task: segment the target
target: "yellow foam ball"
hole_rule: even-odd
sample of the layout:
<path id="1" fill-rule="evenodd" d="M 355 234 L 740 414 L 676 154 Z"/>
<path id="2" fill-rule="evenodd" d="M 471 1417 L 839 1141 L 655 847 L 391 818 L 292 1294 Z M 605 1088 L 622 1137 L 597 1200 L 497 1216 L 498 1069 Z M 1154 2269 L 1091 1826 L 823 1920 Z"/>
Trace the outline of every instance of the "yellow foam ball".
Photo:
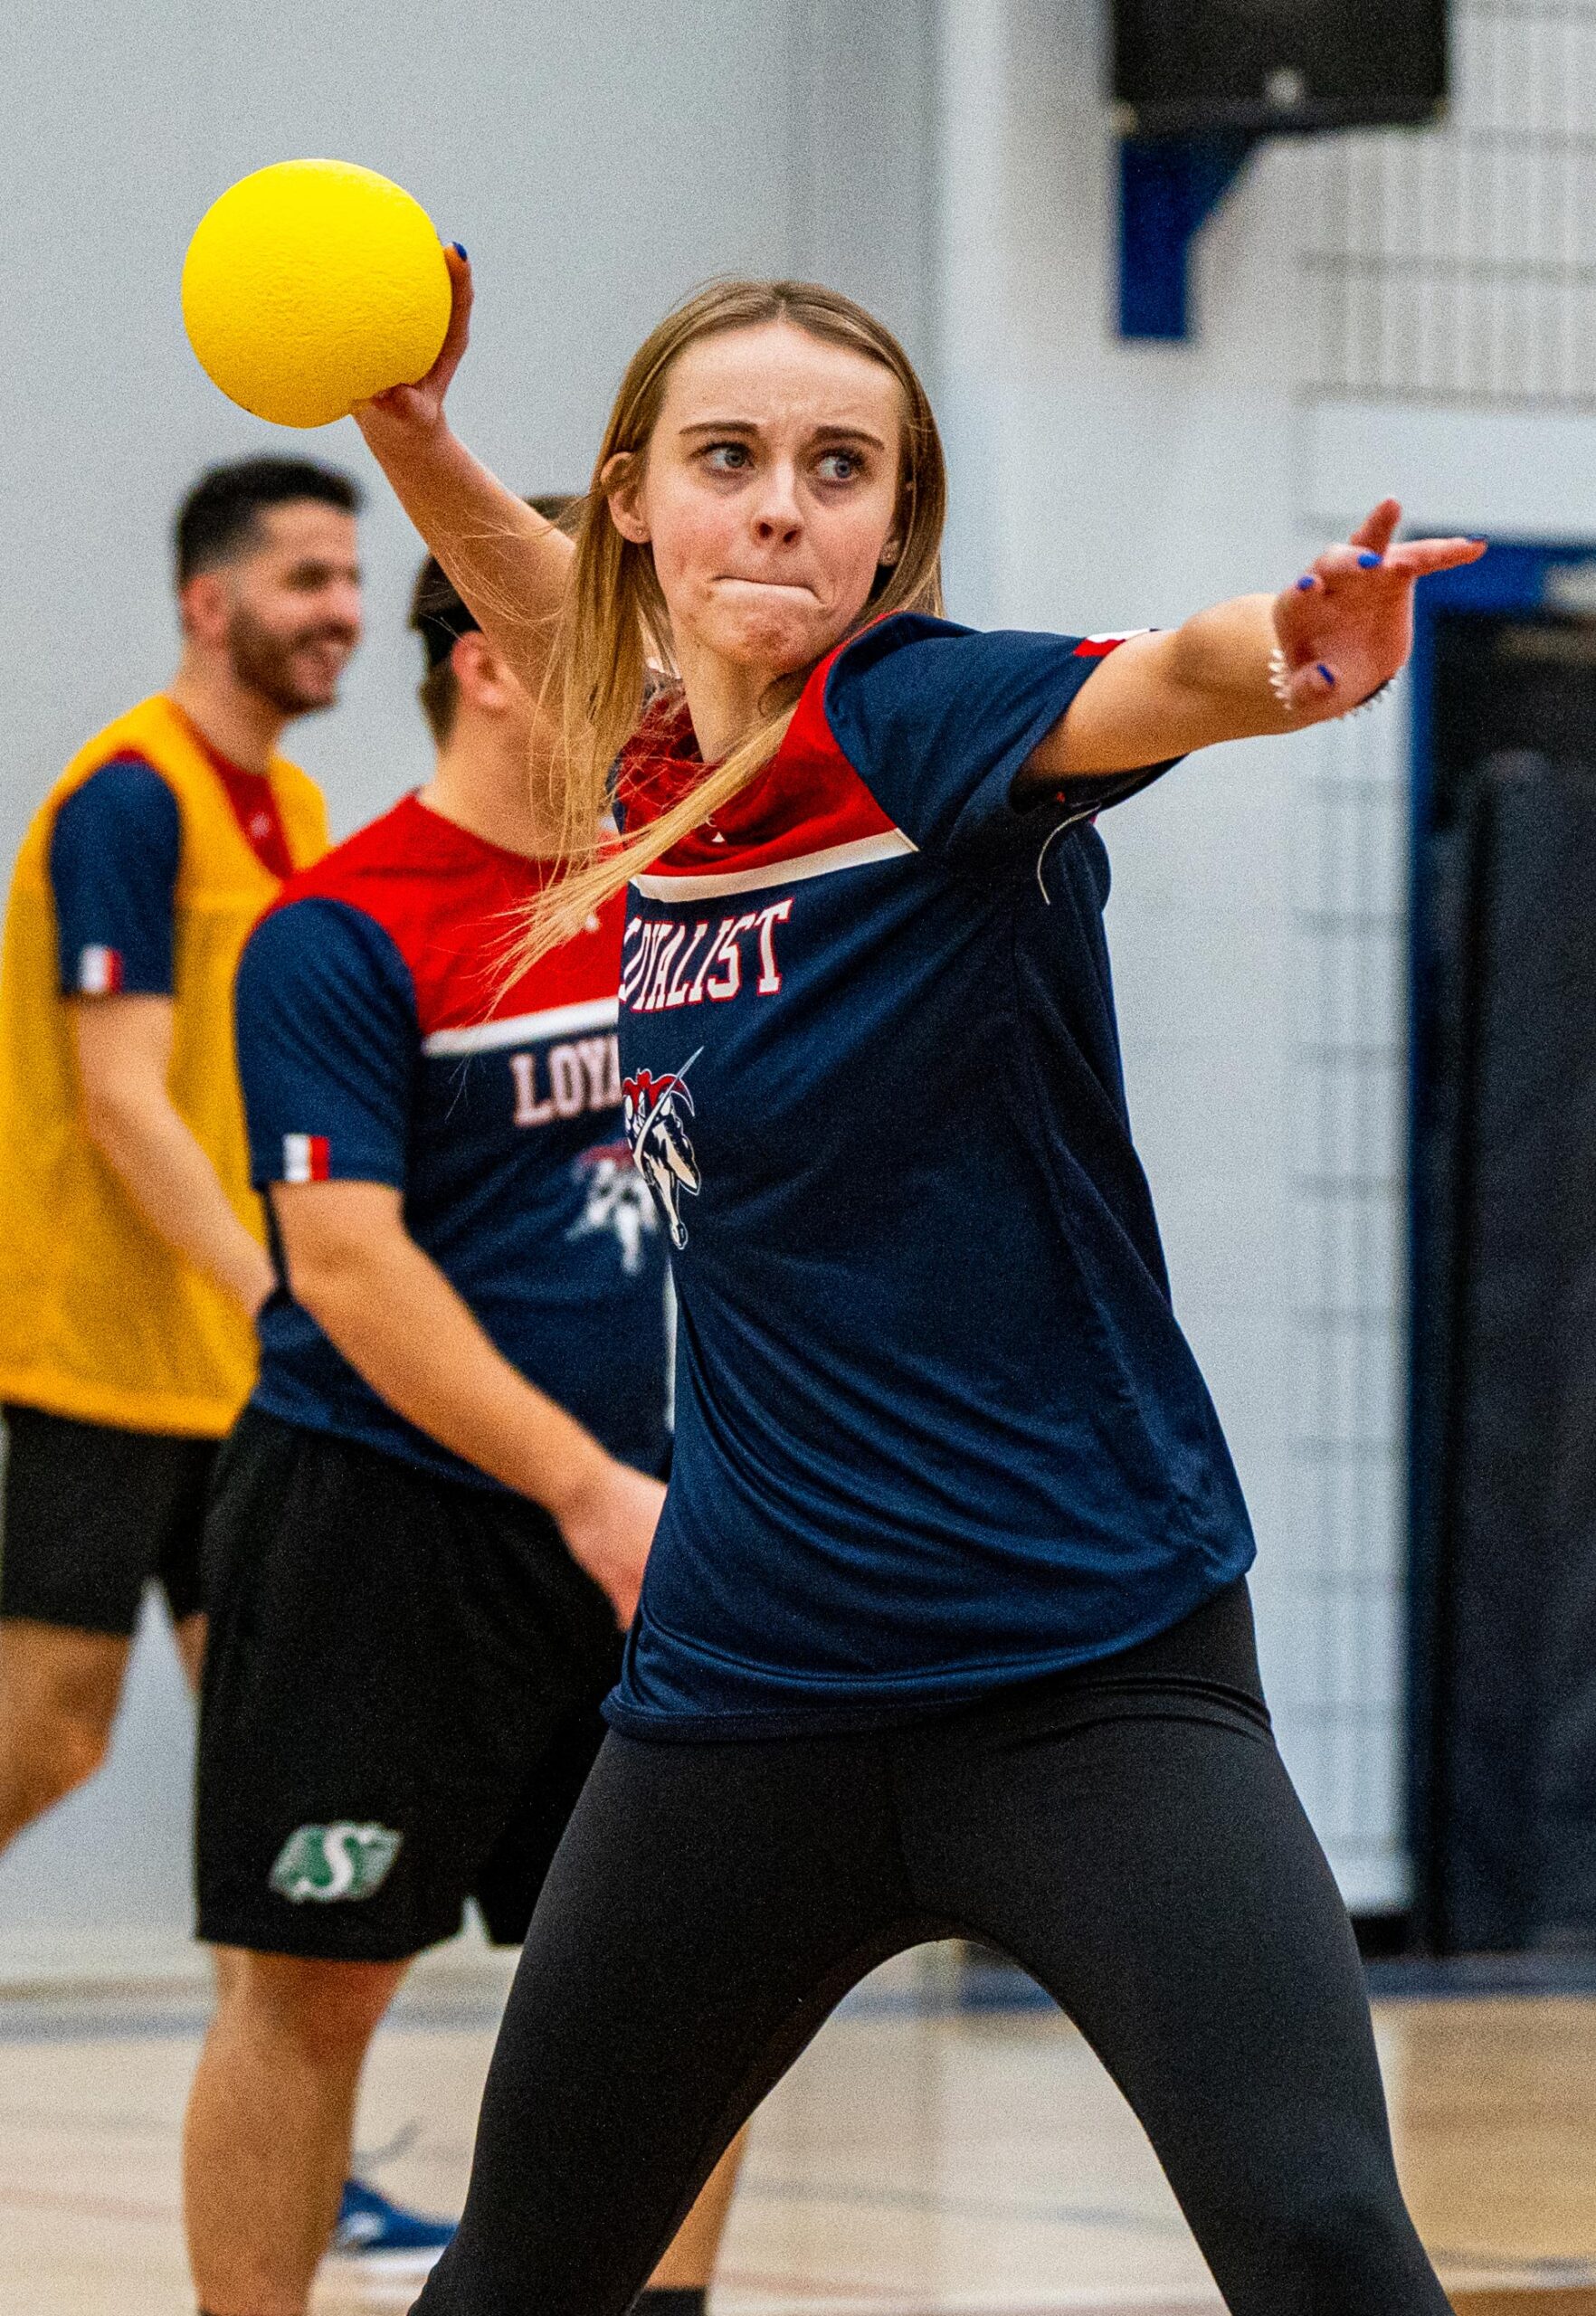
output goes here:
<path id="1" fill-rule="evenodd" d="M 450 318 L 452 290 L 442 251 L 427 213 L 403 188 L 374 171 L 338 161 L 310 159 L 280 163 L 247 176 L 221 195 L 203 218 L 191 241 L 182 275 L 182 306 L 189 341 L 204 369 L 225 395 L 259 417 L 292 428 L 318 427 L 347 415 L 356 402 L 424 375 L 441 349 Z"/>

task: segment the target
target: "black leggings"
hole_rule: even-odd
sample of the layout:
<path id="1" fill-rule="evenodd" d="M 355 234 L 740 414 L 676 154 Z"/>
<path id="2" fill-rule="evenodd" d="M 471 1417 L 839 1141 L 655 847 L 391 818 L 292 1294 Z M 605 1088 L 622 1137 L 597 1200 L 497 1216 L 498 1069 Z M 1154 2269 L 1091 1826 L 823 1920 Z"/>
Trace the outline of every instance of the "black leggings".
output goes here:
<path id="1" fill-rule="evenodd" d="M 1396 2178 L 1359 1959 L 1336 1889 L 1278 1756 L 1260 1694 L 1247 1590 L 1240 1582 L 1171 1632 L 1101 1665 L 1015 1687 L 957 1713 L 861 1735 L 691 1744 L 607 1739 L 541 1897 L 491 2063 L 463 2223 L 416 2305 L 422 2316 L 622 2316 L 726 2145 L 850 1987 L 887 1956 L 934 1937 L 970 1935 L 1012 1956 L 1052 1994 L 1088 2038 L 1142 2121 L 1234 2316 L 1446 2316 L 1447 2303 L 1405 2210 Z"/>

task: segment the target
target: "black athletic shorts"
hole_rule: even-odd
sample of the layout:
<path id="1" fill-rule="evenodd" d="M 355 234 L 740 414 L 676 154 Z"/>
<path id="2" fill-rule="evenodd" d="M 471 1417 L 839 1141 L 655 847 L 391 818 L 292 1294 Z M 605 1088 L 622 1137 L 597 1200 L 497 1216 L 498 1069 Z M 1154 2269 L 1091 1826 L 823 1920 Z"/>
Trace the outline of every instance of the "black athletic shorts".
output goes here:
<path id="1" fill-rule="evenodd" d="M 598 1706 L 619 1673 L 622 1640 L 608 1598 L 572 1561 L 550 1516 L 523 1498 L 434 1476 L 398 1457 L 248 1410 L 221 1453 L 205 1537 L 204 1571 L 210 1625 L 201 1704 L 196 1807 L 198 1936 L 211 1942 L 325 1960 L 400 1960 L 454 1934 L 473 1895 L 495 1942 L 522 1940 L 547 1865 L 603 1734 Z"/>
<path id="2" fill-rule="evenodd" d="M 202 1609 L 200 1556 L 207 1496 L 219 1445 L 214 1439 L 140 1432 L 69 1419 L 21 1405 L 6 1405 L 3 1530 L 0 1533 L 0 1615 L 115 1636 L 133 1635 L 147 1582 L 160 1581 L 176 1622 Z"/>

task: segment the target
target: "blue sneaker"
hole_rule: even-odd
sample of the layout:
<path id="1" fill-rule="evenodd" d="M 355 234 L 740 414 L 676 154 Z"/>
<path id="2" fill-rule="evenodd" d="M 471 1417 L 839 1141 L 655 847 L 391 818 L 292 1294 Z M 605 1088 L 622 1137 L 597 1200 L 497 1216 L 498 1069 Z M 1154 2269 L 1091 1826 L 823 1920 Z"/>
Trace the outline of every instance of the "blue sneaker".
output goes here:
<path id="1" fill-rule="evenodd" d="M 366 2258 L 384 2256 L 430 2265 L 449 2244 L 455 2232 L 455 2223 L 427 2219 L 394 2203 L 373 2188 L 352 2177 L 344 2182 L 339 2212 L 329 2247 L 332 2254 Z"/>

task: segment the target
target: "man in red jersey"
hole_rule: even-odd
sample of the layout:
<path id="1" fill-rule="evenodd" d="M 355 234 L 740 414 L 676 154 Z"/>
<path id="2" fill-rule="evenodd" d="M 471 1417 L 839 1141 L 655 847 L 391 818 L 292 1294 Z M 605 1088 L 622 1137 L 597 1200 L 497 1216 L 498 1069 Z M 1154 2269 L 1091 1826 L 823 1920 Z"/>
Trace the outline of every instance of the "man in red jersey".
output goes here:
<path id="1" fill-rule="evenodd" d="M 209 2316 L 300 2316 L 337 2208 L 364 2050 L 414 1954 L 455 1932 L 470 1895 L 496 1941 L 520 1940 L 559 1831 L 593 1755 L 660 1504 L 668 1449 L 663 1235 L 624 1146 L 614 1047 L 621 922 L 618 900 L 565 947 L 518 976 L 505 962 L 551 847 L 527 792 L 537 714 L 434 564 L 419 581 L 413 617 L 431 662 L 422 695 L 440 751 L 430 783 L 289 885 L 251 938 L 239 973 L 236 1022 L 255 1183 L 268 1194 L 278 1283 L 261 1316 L 261 1377 L 223 1457 L 205 1544 L 212 1631 L 202 1706 L 198 1801 L 199 1933 L 229 1954 L 225 1996 L 197 2073 L 187 2121 L 186 2205 L 194 2279 Z M 676 2316 L 702 2300 L 735 2160 L 660 2273 Z"/>

